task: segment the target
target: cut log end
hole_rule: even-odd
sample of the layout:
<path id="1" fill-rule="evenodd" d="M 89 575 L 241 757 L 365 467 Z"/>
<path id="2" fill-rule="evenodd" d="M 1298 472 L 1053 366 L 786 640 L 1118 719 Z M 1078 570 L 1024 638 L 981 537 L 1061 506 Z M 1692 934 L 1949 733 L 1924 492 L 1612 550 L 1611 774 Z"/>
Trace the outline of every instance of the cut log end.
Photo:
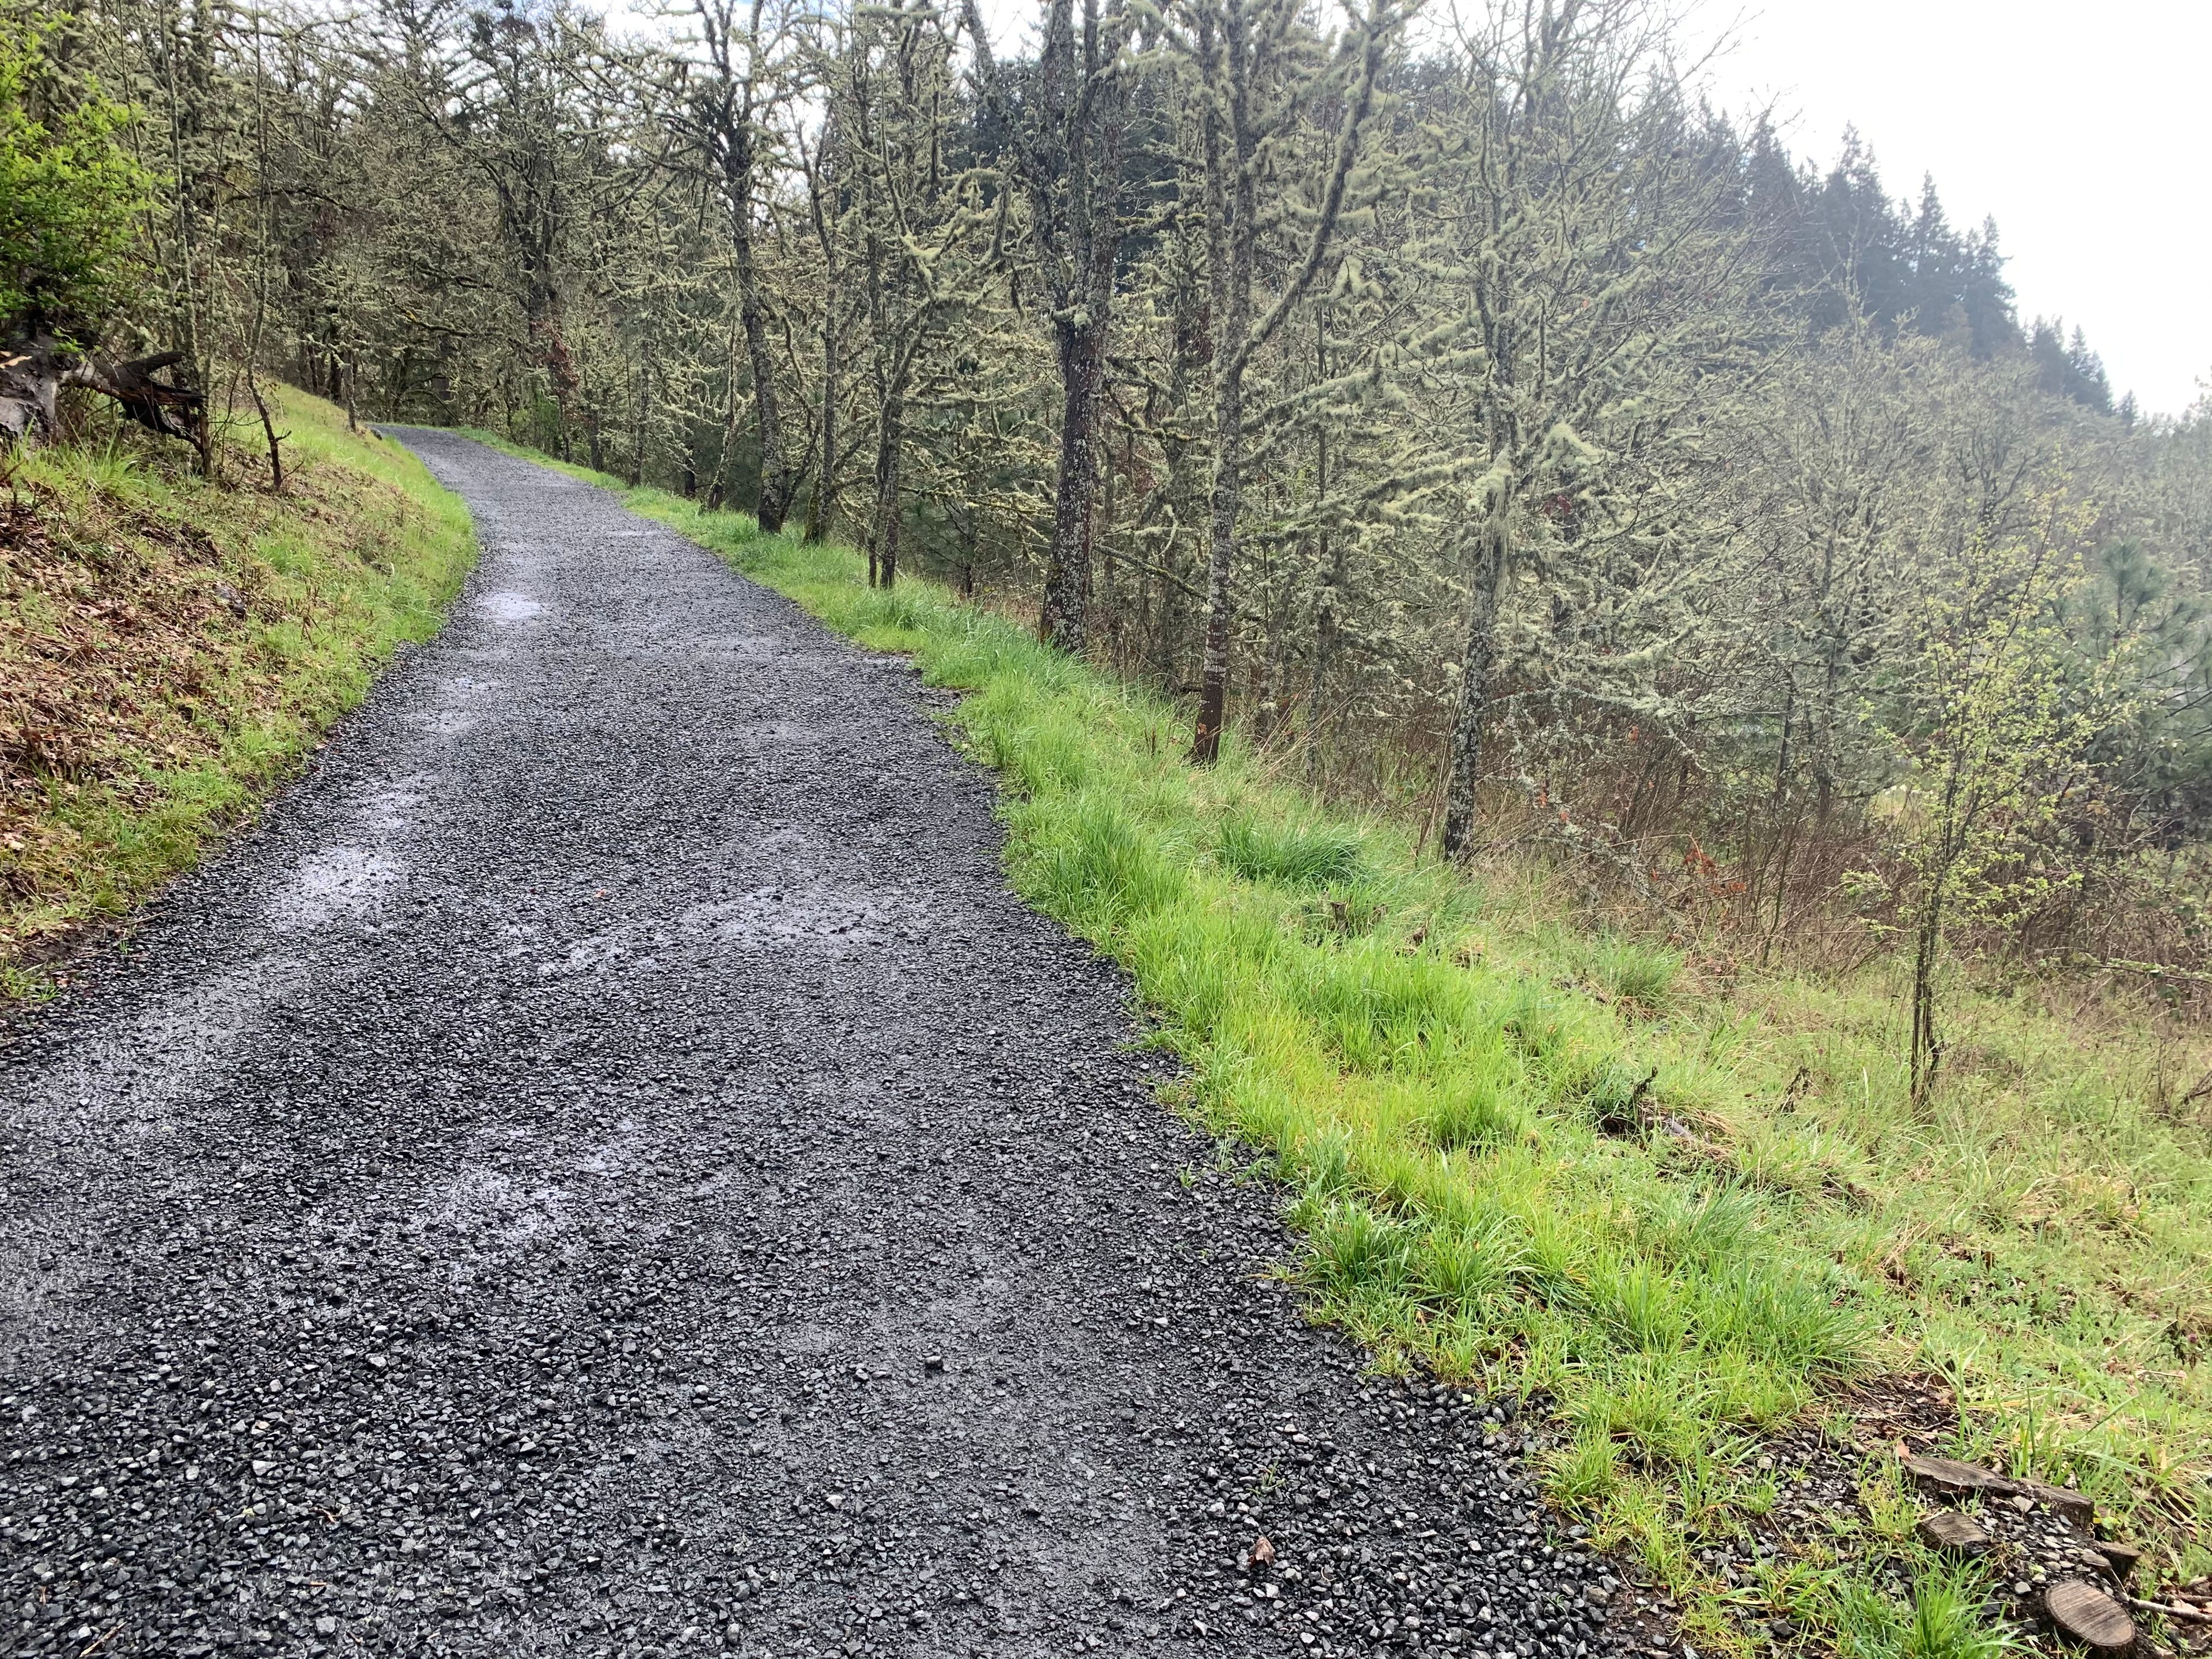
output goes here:
<path id="1" fill-rule="evenodd" d="M 1924 1517 L 1918 1524 L 1919 1535 L 1931 1547 L 1957 1555 L 1977 1556 L 1985 1553 L 1993 1544 L 1990 1536 L 1970 1516 L 1957 1510 L 1945 1510 Z"/>
<path id="2" fill-rule="evenodd" d="M 2075 1579 L 2053 1585 L 2045 1595 L 2045 1607 L 2060 1632 L 2097 1653 L 2112 1655 L 2128 1652 L 2136 1644 L 2137 1633 L 2134 1621 L 2122 1604 L 2106 1591 L 2084 1580 Z"/>

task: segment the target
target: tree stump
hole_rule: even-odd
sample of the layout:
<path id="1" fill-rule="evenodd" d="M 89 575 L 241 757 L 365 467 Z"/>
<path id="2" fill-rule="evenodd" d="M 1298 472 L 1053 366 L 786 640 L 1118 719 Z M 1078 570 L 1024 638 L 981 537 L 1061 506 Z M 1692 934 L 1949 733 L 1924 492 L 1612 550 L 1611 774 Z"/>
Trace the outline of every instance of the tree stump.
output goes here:
<path id="1" fill-rule="evenodd" d="M 2139 1547 L 2122 1542 L 2100 1540 L 2090 1547 L 2104 1558 L 2116 1577 L 2124 1579 L 2132 1573 L 2140 1559 L 2142 1552 Z"/>

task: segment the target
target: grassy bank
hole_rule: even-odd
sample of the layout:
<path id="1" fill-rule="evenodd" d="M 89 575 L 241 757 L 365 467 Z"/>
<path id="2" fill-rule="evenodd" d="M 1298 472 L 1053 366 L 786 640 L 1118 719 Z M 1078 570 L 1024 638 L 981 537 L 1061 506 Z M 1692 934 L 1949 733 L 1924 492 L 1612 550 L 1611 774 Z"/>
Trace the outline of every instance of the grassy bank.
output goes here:
<path id="1" fill-rule="evenodd" d="M 347 429 L 343 411 L 302 392 L 282 392 L 279 426 L 289 433 L 284 492 L 270 494 L 262 458 L 234 451 L 216 483 L 189 475 L 182 447 L 124 438 L 97 446 L 59 447 L 20 459 L 11 496 L 0 491 L 0 999 L 36 994 L 51 985 L 68 939 L 152 896 L 292 775 L 324 728 L 362 699 L 374 666 L 401 643 L 429 636 L 474 556 L 466 511 L 398 446 Z"/>
<path id="2" fill-rule="evenodd" d="M 1951 1066 L 1932 1105 L 1914 1110 L 1902 1077 L 1899 986 L 1886 964 L 1844 980 L 1753 975 L 1694 983 L 1668 952 L 1578 925 L 1540 869 L 1441 870 L 1390 825 L 1333 816 L 1237 745 L 1210 771 L 1186 765 L 1182 712 L 1039 647 L 1021 628 L 919 582 L 872 593 L 854 554 L 760 536 L 749 521 L 648 490 L 628 499 L 873 648 L 912 653 L 930 683 L 970 690 L 952 720 L 957 737 L 1004 778 L 1012 877 L 1026 897 L 1126 965 L 1189 1072 L 1188 1107 L 1290 1183 L 1317 1307 L 1370 1342 L 1382 1361 L 1541 1401 L 1554 1430 L 1540 1453 L 1559 1508 L 1643 1561 L 1701 1649 L 1748 1652 L 1780 1642 L 1856 1656 L 1974 1659 L 2005 1641 L 1985 1569 L 1945 1565 L 1917 1541 L 1893 1442 L 2081 1487 L 2097 1498 L 2112 1534 L 2149 1542 L 2148 1580 L 2184 1583 L 2210 1569 L 2207 1449 L 2212 1446 L 2212 1109 L 2190 1089 L 2212 1060 L 2203 1033 L 2164 1029 L 2148 1010 L 2069 1005 L 2031 988 L 1954 988 Z"/>

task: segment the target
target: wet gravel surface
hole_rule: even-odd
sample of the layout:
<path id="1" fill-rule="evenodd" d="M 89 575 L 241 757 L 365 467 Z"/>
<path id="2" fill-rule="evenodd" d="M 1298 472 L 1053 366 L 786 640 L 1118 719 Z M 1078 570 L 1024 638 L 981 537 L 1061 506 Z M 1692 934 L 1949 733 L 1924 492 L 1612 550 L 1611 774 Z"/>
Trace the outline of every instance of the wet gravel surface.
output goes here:
<path id="1" fill-rule="evenodd" d="M 0 1654 L 1009 1655 L 1443 1651 L 1530 1659 L 1600 1651 L 1607 1569 L 1550 1530 L 1522 1480 L 1510 1411 L 1461 1394 L 1375 1381 L 1265 1273 L 1286 1250 L 1275 1194 L 1160 1106 L 1119 977 L 1005 890 L 989 781 L 951 752 L 903 665 L 864 653 L 609 496 L 443 434 L 407 437 L 477 512 L 486 556 L 441 639 L 396 665 L 301 783 L 0 1059 Z"/>

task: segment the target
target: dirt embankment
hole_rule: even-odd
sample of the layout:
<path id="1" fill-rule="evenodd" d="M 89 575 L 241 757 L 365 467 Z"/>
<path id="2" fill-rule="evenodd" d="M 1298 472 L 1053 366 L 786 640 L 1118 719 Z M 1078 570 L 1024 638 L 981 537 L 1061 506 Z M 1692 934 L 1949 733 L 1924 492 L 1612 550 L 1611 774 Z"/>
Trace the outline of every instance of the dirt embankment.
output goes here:
<path id="1" fill-rule="evenodd" d="M 348 434 L 338 411 L 298 393 L 288 398 L 293 463 L 283 494 L 268 491 L 264 465 L 234 453 L 213 483 L 185 474 L 183 452 L 143 443 L 59 449 L 22 459 L 0 505 L 0 990 L 29 991 L 75 934 L 156 891 L 286 777 L 318 733 L 363 693 L 369 668 L 403 641 L 428 637 L 468 563 L 472 544 L 465 519 L 407 456 L 369 434 Z"/>

